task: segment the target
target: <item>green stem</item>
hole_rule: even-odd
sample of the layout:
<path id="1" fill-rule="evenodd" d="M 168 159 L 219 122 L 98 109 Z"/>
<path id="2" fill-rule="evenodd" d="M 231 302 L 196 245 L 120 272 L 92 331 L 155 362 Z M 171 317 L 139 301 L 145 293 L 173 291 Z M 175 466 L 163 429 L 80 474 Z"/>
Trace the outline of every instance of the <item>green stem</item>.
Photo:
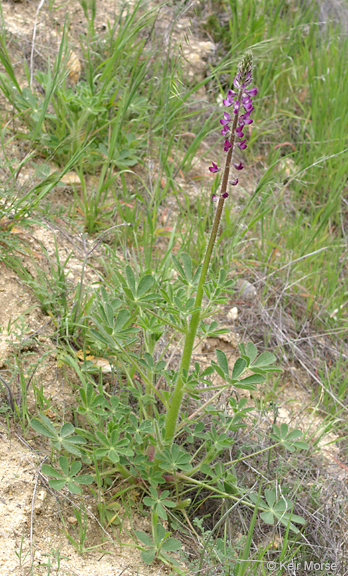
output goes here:
<path id="1" fill-rule="evenodd" d="M 170 446 L 173 442 L 174 434 L 184 393 L 183 370 L 185 370 L 188 374 L 195 338 L 201 317 L 201 310 L 192 314 L 188 331 L 186 335 L 183 353 L 179 370 L 179 375 L 170 403 L 166 416 L 165 423 L 165 439 Z M 204 290 L 204 286 L 219 227 L 225 200 L 223 196 L 226 191 L 227 187 L 234 145 L 235 135 L 238 119 L 237 113 L 234 118 L 230 139 L 231 145 L 227 154 L 223 178 L 221 188 L 221 192 L 211 233 L 201 272 L 194 307 L 201 307 Z M 238 97 L 241 101 L 242 89 Z"/>

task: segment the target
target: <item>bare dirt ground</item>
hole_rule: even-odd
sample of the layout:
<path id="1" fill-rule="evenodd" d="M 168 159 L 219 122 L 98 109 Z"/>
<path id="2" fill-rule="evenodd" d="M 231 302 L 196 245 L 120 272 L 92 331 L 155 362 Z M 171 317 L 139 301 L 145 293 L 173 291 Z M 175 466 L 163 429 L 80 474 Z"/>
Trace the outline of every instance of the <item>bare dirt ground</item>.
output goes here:
<path id="1" fill-rule="evenodd" d="M 46 448 L 11 426 L 9 430 L 5 419 L 2 415 L 0 453 L 0 572 L 4 576 L 23 576 L 29 573 L 31 563 L 34 559 L 34 574 L 45 575 L 50 573 L 75 576 L 132 576 L 163 575 L 169 572 L 162 564 L 151 567 L 144 565 L 137 550 L 133 546 L 129 536 L 130 522 L 125 522 L 122 534 L 122 548 L 113 536 L 114 546 L 107 532 L 99 525 L 97 511 L 92 501 L 87 510 L 88 516 L 87 547 L 100 546 L 102 536 L 107 543 L 80 556 L 64 535 L 64 527 L 60 520 L 60 509 L 72 534 L 78 533 L 72 505 L 79 506 L 75 498 L 72 502 L 67 493 L 54 493 L 40 473 L 40 466 L 50 455 Z M 28 380 L 34 365 L 36 386 L 44 386 L 45 396 L 50 397 L 52 405 L 68 417 L 72 394 L 71 381 L 73 375 L 59 365 L 51 328 L 52 317 L 44 315 L 37 300 L 14 272 L 0 263 L 0 376 L 7 379 L 19 358 Z M 278 422 L 290 422 L 303 430 L 317 430 L 324 426 L 324 418 L 311 403 L 311 397 L 304 388 L 309 387 L 306 371 L 299 371 L 295 379 L 293 370 L 284 374 L 282 390 L 278 400 L 279 409 Z M 53 12 L 45 3 L 37 18 L 36 47 L 35 57 L 45 59 L 56 52 L 66 11 L 76 36 L 75 52 L 80 57 L 77 38 L 86 26 L 79 2 L 69 1 Z M 18 232 L 31 248 L 31 256 L 25 263 L 35 276 L 32 259 L 49 273 L 42 246 L 50 255 L 55 249 L 55 241 L 59 239 L 59 252 L 62 259 L 73 249 L 68 235 L 43 223 Z M 10 38 L 20 39 L 30 54 L 38 2 L 9 2 L 1 2 L 5 27 Z M 205 363 L 216 346 L 228 353 L 231 366 L 235 359 L 235 351 L 243 315 L 261 308 L 256 294 L 251 302 L 240 301 L 237 305 L 242 313 L 239 321 L 229 321 L 231 332 L 225 339 L 210 339 L 197 349 L 196 361 Z M 322 455 L 325 460 L 327 477 L 346 485 L 348 468 L 342 461 L 335 433 L 331 432 L 321 439 Z M 189 61 L 189 73 L 199 75 L 204 69 L 204 56 L 215 47 L 210 43 L 191 37 L 191 45 L 185 44 L 184 52 Z M 109 21 L 114 22 L 118 2 L 104 0 L 97 13 L 96 30 L 102 31 Z M 76 249 L 69 263 L 71 283 L 75 286 L 80 276 L 83 257 Z M 133 528 L 149 531 L 148 518 L 134 513 Z M 97 286 L 99 277 L 97 271 L 89 268 L 86 274 L 86 284 Z M 68 190 L 59 190 L 51 200 L 65 204 L 70 201 Z M 186 35 L 190 22 L 184 18 L 179 24 L 176 33 Z M 29 410 L 34 398 L 29 387 Z M 27 176 L 24 171 L 21 176 L 24 182 Z M 267 415 L 266 423 L 269 427 L 271 420 Z"/>

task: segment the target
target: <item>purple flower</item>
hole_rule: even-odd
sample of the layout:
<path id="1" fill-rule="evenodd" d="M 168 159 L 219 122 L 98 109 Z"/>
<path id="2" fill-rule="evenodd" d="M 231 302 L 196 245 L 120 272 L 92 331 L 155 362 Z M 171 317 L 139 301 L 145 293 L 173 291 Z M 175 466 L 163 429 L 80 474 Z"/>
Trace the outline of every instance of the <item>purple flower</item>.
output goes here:
<path id="1" fill-rule="evenodd" d="M 243 106 L 252 104 L 252 99 L 248 96 L 246 96 L 242 98 L 242 102 Z"/>
<path id="2" fill-rule="evenodd" d="M 220 120 L 220 123 L 224 126 L 225 126 L 231 121 L 231 117 L 226 111 L 224 114 L 224 118 Z"/>
<path id="3" fill-rule="evenodd" d="M 218 198 L 213 192 L 212 197 L 212 201 L 215 202 L 219 199 Z"/>
<path id="4" fill-rule="evenodd" d="M 229 185 L 230 183 L 233 187 L 234 186 L 238 184 L 238 178 L 234 179 L 236 180 L 230 181 L 229 180 Z"/>
<path id="5" fill-rule="evenodd" d="M 236 170 L 242 170 L 244 167 L 241 162 L 238 164 L 237 164 L 233 162 L 234 163 L 232 163 Z"/>
<path id="6" fill-rule="evenodd" d="M 237 99 L 234 103 L 233 109 L 233 113 L 236 114 L 238 114 L 240 108 L 240 104 L 238 100 Z"/>
<path id="7" fill-rule="evenodd" d="M 221 134 L 225 136 L 227 135 L 230 130 L 227 124 L 221 131 Z"/>
<path id="8" fill-rule="evenodd" d="M 242 150 L 246 149 L 247 147 L 246 140 L 247 139 L 243 140 L 236 145 Z"/>
<path id="9" fill-rule="evenodd" d="M 233 99 L 237 96 L 237 93 L 236 93 L 230 89 L 229 88 L 227 97 L 224 101 L 223 99 L 223 103 L 224 105 L 229 107 L 233 103 Z"/>
<path id="10" fill-rule="evenodd" d="M 243 125 L 239 125 L 241 126 L 237 126 L 236 129 L 237 136 L 239 136 L 239 132 L 240 134 L 243 130 Z"/>
<path id="11" fill-rule="evenodd" d="M 249 118 L 249 116 L 251 112 L 251 109 L 244 114 L 240 116 L 239 120 L 239 124 L 242 126 L 245 124 L 249 125 L 250 124 L 254 121 L 253 120 Z"/>
<path id="12" fill-rule="evenodd" d="M 224 144 L 224 151 L 226 152 L 230 149 L 232 145 L 229 140 L 226 140 Z"/>
<path id="13" fill-rule="evenodd" d="M 252 72 L 250 71 L 248 71 L 246 75 L 245 84 L 245 85 L 249 85 L 252 81 Z"/>
<path id="14" fill-rule="evenodd" d="M 241 72 L 238 72 L 236 76 L 233 81 L 234 87 L 238 89 L 240 89 L 244 88 L 244 84 L 241 85 L 240 82 L 241 76 Z"/>
<path id="15" fill-rule="evenodd" d="M 228 198 L 229 194 L 226 192 L 224 192 L 221 197 L 225 199 Z"/>
<path id="16" fill-rule="evenodd" d="M 213 162 L 212 163 L 212 167 L 209 167 L 209 169 L 212 173 L 216 173 L 222 169 L 220 168 Z"/>
<path id="17" fill-rule="evenodd" d="M 251 88 L 253 89 L 246 90 L 246 92 L 249 96 L 253 96 L 253 97 L 257 95 L 258 89 L 256 88 Z"/>

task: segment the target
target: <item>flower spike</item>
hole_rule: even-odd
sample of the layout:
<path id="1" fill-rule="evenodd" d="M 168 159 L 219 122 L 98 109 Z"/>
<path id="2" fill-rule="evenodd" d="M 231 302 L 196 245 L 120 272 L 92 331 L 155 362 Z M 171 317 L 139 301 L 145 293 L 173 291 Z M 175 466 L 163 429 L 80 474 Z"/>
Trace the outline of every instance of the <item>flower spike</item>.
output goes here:
<path id="1" fill-rule="evenodd" d="M 233 162 L 233 156 L 236 145 L 241 150 L 247 149 L 247 142 L 243 130 L 245 126 L 249 126 L 254 122 L 250 116 L 254 109 L 252 98 L 258 94 L 258 88 L 248 88 L 252 82 L 252 54 L 248 51 L 238 66 L 238 70 L 233 82 L 234 90 L 229 89 L 226 97 L 223 101 L 224 106 L 231 107 L 232 115 L 225 111 L 220 123 L 222 125 L 221 134 L 224 138 L 224 150 L 227 154 L 225 168 L 225 172 L 222 181 L 222 187 L 220 195 L 213 194 L 212 197 L 213 202 L 217 202 L 219 198 L 225 200 L 228 196 L 226 189 L 228 183 L 235 187 L 238 183 L 238 177 L 228 181 L 229 172 L 232 166 L 237 171 L 243 170 L 244 166 L 241 162 Z M 216 173 L 221 169 L 214 162 L 209 169 L 212 173 Z"/>

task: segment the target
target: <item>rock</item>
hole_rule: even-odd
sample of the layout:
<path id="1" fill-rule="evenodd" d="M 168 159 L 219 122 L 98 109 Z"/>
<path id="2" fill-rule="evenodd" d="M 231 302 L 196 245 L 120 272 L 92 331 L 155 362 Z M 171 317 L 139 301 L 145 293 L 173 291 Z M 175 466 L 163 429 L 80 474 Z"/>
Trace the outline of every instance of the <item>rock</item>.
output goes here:
<path id="1" fill-rule="evenodd" d="M 234 307 L 230 309 L 230 310 L 227 314 L 227 319 L 231 321 L 235 321 L 237 319 L 238 315 L 238 308 L 236 307 Z"/>
<path id="2" fill-rule="evenodd" d="M 239 293 L 238 292 L 238 297 L 243 300 L 245 301 L 249 301 L 257 299 L 257 292 L 255 287 L 249 282 L 241 279 L 237 281 L 236 286 Z"/>

